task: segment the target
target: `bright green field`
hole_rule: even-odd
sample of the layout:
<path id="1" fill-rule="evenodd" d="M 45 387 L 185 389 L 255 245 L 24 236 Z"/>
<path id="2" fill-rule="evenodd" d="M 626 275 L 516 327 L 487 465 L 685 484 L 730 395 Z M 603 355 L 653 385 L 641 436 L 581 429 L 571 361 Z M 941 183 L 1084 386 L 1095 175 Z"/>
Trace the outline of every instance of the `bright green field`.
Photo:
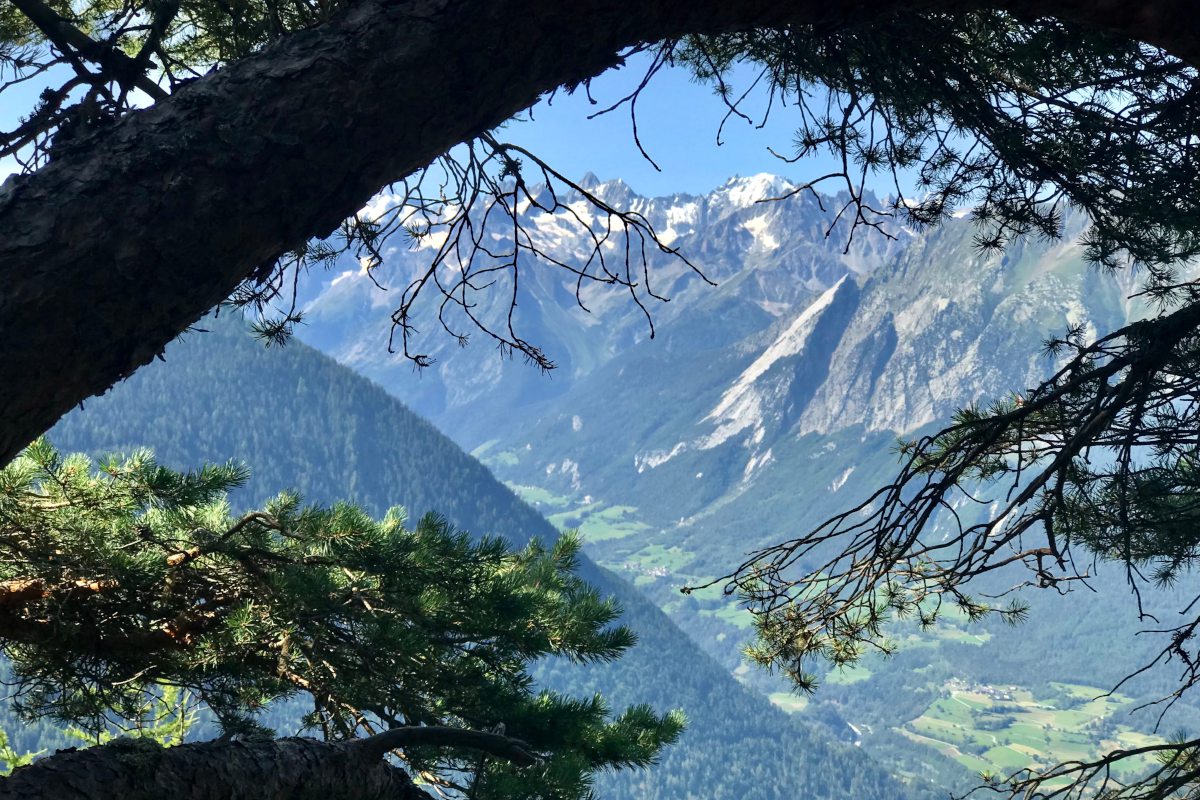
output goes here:
<path id="1" fill-rule="evenodd" d="M 510 483 L 505 484 L 525 502 L 541 510 L 566 508 L 571 502 L 568 497 L 554 494 L 541 487 Z"/>
<path id="2" fill-rule="evenodd" d="M 700 615 L 716 617 L 739 628 L 748 630 L 753 628 L 753 615 L 746 609 L 739 606 L 736 602 L 732 602 L 715 609 L 701 609 Z"/>
<path id="3" fill-rule="evenodd" d="M 623 505 L 605 506 L 601 503 L 593 503 L 550 515 L 548 518 L 552 524 L 561 529 L 576 527 L 586 542 L 592 542 L 619 539 L 647 530 L 651 527 L 636 518 L 637 507 Z M 564 503 L 561 507 L 565 508 L 568 504 Z"/>
<path id="4" fill-rule="evenodd" d="M 801 696 L 788 692 L 775 692 L 768 695 L 770 701 L 778 707 L 789 713 L 793 713 L 803 711 L 807 706 L 809 701 L 807 697 Z"/>
<path id="5" fill-rule="evenodd" d="M 1044 768 L 1066 760 L 1094 758 L 1113 749 L 1133 747 L 1162 740 L 1117 724 L 1111 738 L 1098 741 L 1097 727 L 1124 707 L 1130 701 L 1119 694 L 1101 698 L 1102 690 L 1087 686 L 1052 684 L 1084 702 L 1073 709 L 1054 708 L 1049 701 L 1021 688 L 972 686 L 956 682 L 948 687 L 948 693 L 931 704 L 921 716 L 907 723 L 900 732 L 909 738 L 937 750 L 974 771 L 1006 775 L 1024 768 Z M 1132 767 L 1134 772 L 1148 768 L 1150 764 L 1144 761 Z"/>
<path id="6" fill-rule="evenodd" d="M 867 680 L 871 677 L 871 671 L 863 666 L 856 664 L 854 665 L 831 669 L 824 679 L 825 683 L 837 685 L 847 685 Z"/>

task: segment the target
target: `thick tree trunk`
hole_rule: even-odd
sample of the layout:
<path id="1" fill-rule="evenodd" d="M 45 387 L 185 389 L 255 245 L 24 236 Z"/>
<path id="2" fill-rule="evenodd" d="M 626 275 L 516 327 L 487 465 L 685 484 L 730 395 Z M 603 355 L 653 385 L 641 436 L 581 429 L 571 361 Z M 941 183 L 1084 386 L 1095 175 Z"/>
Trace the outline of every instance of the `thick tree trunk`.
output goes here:
<path id="1" fill-rule="evenodd" d="M 209 742 L 162 748 L 144 740 L 124 739 L 105 746 L 60 753 L 14 771 L 10 777 L 0 780 L 0 800 L 175 800 L 263 800 L 279 798 L 294 800 L 432 800 L 431 796 L 414 785 L 404 770 L 389 764 L 377 755 L 358 752 L 353 743 L 327 743 L 303 737 L 266 741 Z"/>
<path id="2" fill-rule="evenodd" d="M 329 232 L 385 185 L 420 167 L 459 142 L 494 126 L 558 85 L 576 83 L 611 66 L 621 47 L 683 34 L 887 13 L 909 13 L 933 7 L 978 6 L 976 0 L 710 0 L 363 0 L 336 22 L 286 38 L 265 52 L 186 86 L 170 98 L 131 116 L 32 176 L 9 179 L 0 193 L 0 465 L 74 406 L 143 365 L 257 268 L 313 236 Z M 1141 37 L 1200 64 L 1200 25 L 1188 0 L 1045 0 L 994 0 L 1018 12 L 1059 15 Z"/>
<path id="3" fill-rule="evenodd" d="M 521 741 L 497 734 L 438 726 L 417 726 L 390 729 L 367 738 L 327 743 L 306 737 L 259 741 L 208 742 L 164 748 L 149 740 L 125 738 L 84 750 L 62 751 L 13 772 L 11 776 L 0 780 L 0 800 L 113 800 L 320 800 L 432 800 L 431 796 L 414 785 L 405 771 L 384 761 L 385 753 L 408 746 L 459 747 L 487 753 L 525 767 L 537 761 Z"/>

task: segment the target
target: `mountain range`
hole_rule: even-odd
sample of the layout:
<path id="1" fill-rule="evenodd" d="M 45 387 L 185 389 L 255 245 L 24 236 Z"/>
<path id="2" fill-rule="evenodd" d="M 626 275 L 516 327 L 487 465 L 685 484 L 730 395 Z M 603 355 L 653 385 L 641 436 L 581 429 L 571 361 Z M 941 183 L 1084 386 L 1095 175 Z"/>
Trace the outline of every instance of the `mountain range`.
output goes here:
<path id="1" fill-rule="evenodd" d="M 749 636 L 749 619 L 718 587 L 685 597 L 678 590 L 726 575 L 756 548 L 779 542 L 864 499 L 896 470 L 896 441 L 938 429 L 958 407 L 1021 393 L 1052 369 L 1042 343 L 1075 328 L 1092 338 L 1149 312 L 1135 297 L 1136 275 L 1098 272 L 1086 264 L 1078 241 L 1087 220 L 1067 213 L 1062 239 L 1019 241 L 1000 253 L 981 253 L 968 214 L 923 232 L 890 221 L 876 230 L 832 222 L 846 199 L 793 192 L 797 185 L 774 175 L 732 179 L 706 196 L 641 197 L 622 182 L 585 178 L 584 186 L 611 204 L 640 213 L 717 286 L 713 286 L 668 254 L 651 257 L 653 287 L 671 301 L 650 305 L 656 336 L 651 339 L 643 310 L 606 286 L 585 286 L 576 304 L 573 275 L 524 261 L 515 317 L 519 330 L 560 365 L 548 378 L 477 341 L 464 348 L 445 335 L 421 341 L 438 360 L 421 373 L 387 350 L 389 280 L 417 269 L 429 252 L 397 249 L 370 277 L 349 263 L 308 302 L 300 337 L 412 404 L 560 528 L 580 528 L 596 561 L 626 576 L 732 673 L 787 708 L 876 753 L 900 773 L 934 775 L 944 784 L 960 784 L 965 773 L 1038 763 L 1103 741 L 1066 723 L 1038 732 L 1036 743 L 1004 743 L 992 732 L 965 741 L 928 735 L 938 716 L 939 702 L 977 702 L 948 684 L 1019 686 L 1031 709 L 1106 690 L 1153 655 L 1150 637 L 1131 638 L 1138 646 L 1108 650 L 1140 626 L 1118 580 L 1100 580 L 1096 593 L 1064 598 L 1034 596 L 1034 623 L 1014 629 L 952 621 L 933 639 L 904 632 L 914 647 L 889 662 L 825 676 L 826 687 L 808 702 L 741 661 L 740 646 Z M 1114 725 L 1106 742 L 1121 747 L 1154 731 L 1153 715 L 1126 719 L 1130 710 L 1171 686 L 1160 674 L 1123 687 L 1122 704 L 1092 707 L 1087 723 Z M 589 229 L 529 207 L 520 223 L 564 261 L 588 252 Z M 480 294 L 477 313 L 486 319 L 505 298 Z M 593 231 L 603 223 L 580 213 Z"/>

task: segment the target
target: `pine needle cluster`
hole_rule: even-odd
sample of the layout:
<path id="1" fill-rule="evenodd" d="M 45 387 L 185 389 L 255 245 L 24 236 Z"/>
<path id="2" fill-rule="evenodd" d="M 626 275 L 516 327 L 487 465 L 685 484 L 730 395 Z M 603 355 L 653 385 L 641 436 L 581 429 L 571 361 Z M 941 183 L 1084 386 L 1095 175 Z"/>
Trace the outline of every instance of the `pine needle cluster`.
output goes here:
<path id="1" fill-rule="evenodd" d="M 148 450 L 93 462 L 84 456 L 63 456 L 41 439 L 0 472 L 0 641 L 14 669 L 17 708 L 28 718 L 49 717 L 95 731 L 143 712 L 147 695 L 167 686 L 190 692 L 216 716 L 227 735 L 264 734 L 254 714 L 272 703 L 300 695 L 312 704 L 304 723 L 328 739 L 352 738 L 399 726 L 438 725 L 501 733 L 522 741 L 538 762 L 524 769 L 455 748 L 411 747 L 401 754 L 414 776 L 479 797 L 584 797 L 590 793 L 591 776 L 598 769 L 648 765 L 682 730 L 682 717 L 637 705 L 614 717 L 603 697 L 574 698 L 536 689 L 527 667 L 548 655 L 580 662 L 613 660 L 636 642 L 632 631 L 614 624 L 621 610 L 576 575 L 580 542 L 573 536 L 516 550 L 498 538 L 474 538 L 430 514 L 410 528 L 403 509 L 393 509 L 378 521 L 352 505 L 306 506 L 293 494 L 281 494 L 257 510 L 234 516 L 227 495 L 247 479 L 245 467 L 232 463 L 180 473 L 159 465 Z"/>

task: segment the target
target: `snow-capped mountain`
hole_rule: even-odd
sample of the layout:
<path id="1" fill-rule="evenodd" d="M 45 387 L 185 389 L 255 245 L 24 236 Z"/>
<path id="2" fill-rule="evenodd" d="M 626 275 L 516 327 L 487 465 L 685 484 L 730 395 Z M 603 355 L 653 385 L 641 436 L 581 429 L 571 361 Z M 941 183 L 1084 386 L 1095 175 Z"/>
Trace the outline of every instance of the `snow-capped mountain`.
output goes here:
<path id="1" fill-rule="evenodd" d="M 719 285 L 711 287 L 675 261 L 654 261 L 656 286 L 673 301 L 652 306 L 658 337 L 651 342 L 641 311 L 618 292 L 583 296 L 593 313 L 579 311 L 569 276 L 540 268 L 523 273 L 518 320 L 529 339 L 545 346 L 561 367 L 550 379 L 476 344 L 460 351 L 448 337 L 433 340 L 440 362 L 422 377 L 385 352 L 387 297 L 350 269 L 313 302 L 305 338 L 378 381 L 429 416 L 560 528 L 579 528 L 594 559 L 626 575 L 737 676 L 773 692 L 782 687 L 742 664 L 738 645 L 750 635 L 745 617 L 718 590 L 681 597 L 679 586 L 703 584 L 737 567 L 750 551 L 783 541 L 862 501 L 894 476 L 896 439 L 937 428 L 962 406 L 1023 391 L 1053 369 L 1041 344 L 1073 327 L 1096 337 L 1148 312 L 1134 299 L 1136 275 L 1097 272 L 1085 263 L 1079 241 L 1087 220 L 1071 218 L 1062 240 L 1019 242 L 998 255 L 977 251 L 969 219 L 953 219 L 928 232 L 858 230 L 848 248 L 845 227 L 827 234 L 832 213 L 808 196 L 767 204 L 795 187 L 783 179 L 762 175 L 732 180 L 706 196 L 640 197 L 620 181 L 589 184 L 614 204 L 637 211 Z M 1025 653 L 1020 635 L 994 629 L 944 641 L 956 651 L 934 658 L 935 641 L 896 670 L 873 664 L 855 690 L 812 701 L 806 712 L 906 770 L 925 771 L 945 753 L 902 733 L 951 677 L 1016 684 L 1035 671 L 1039 679 L 1108 688 L 1138 656 L 1133 650 L 1079 663 L 1073 656 L 1102 650 L 1122 603 L 1110 597 L 1077 599 L 1070 614 L 1057 607 L 1039 630 L 1054 652 Z M 570 255 L 586 247 L 582 235 L 551 216 L 533 214 L 524 221 Z M 1098 602 L 1111 612 L 1099 630 L 1076 631 Z M 397 254 L 396 273 L 410 275 L 422 252 Z M 991 637 L 1000 653 L 977 659 L 965 650 Z"/>
<path id="2" fill-rule="evenodd" d="M 393 247 L 384 266 L 370 276 L 350 259 L 306 308 L 308 324 L 299 328 L 300 337 L 379 383 L 465 441 L 482 428 L 476 423 L 482 401 L 501 407 L 528 403 L 563 394 L 577 381 L 650 337 L 648 321 L 623 288 L 584 283 L 580 294 L 586 311 L 575 300 L 576 276 L 523 258 L 515 324 L 521 336 L 545 349 L 558 366 L 550 379 L 506 360 L 478 333 L 469 347 L 461 350 L 434 319 L 435 301 L 430 301 L 417 345 L 435 358 L 435 366 L 418 376 L 404 357 L 388 352 L 391 313 L 406 282 L 433 257 L 428 241 L 413 249 Z M 732 344 L 802 307 L 848 275 L 861 275 L 891 261 L 912 236 L 900 229 L 892 237 L 858 235 L 847 248 L 847 226 L 828 231 L 833 215 L 806 194 L 775 202 L 763 202 L 786 196 L 796 187 L 784 179 L 768 175 L 732 179 L 708 195 L 644 198 L 620 180 L 601 182 L 589 174 L 580 184 L 613 206 L 643 215 L 666 245 L 679 248 L 717 287 L 709 286 L 682 261 L 655 251 L 650 256 L 653 293 L 670 298 L 670 303 L 645 298 L 657 330 L 673 347 L 684 346 L 679 335 L 701 336 L 713 344 Z M 591 235 L 606 224 L 579 195 L 564 195 L 570 209 L 549 215 L 525 203 L 521 221 L 540 248 L 578 264 L 591 252 Z M 479 295 L 484 319 L 506 308 L 506 292 Z M 512 240 L 509 229 L 499 226 L 491 235 L 500 251 Z M 607 247 L 609 259 L 620 256 L 616 240 Z M 471 326 L 459 318 L 463 332 L 472 333 Z"/>
<path id="3" fill-rule="evenodd" d="M 1077 241 L 1086 221 L 1076 218 L 1060 242 L 1020 242 L 999 255 L 981 255 L 972 244 L 972 223 L 958 218 L 919 236 L 897 226 L 886 234 L 861 228 L 848 243 L 849 227 L 829 228 L 837 198 L 820 203 L 804 192 L 775 203 L 796 187 L 779 176 L 735 178 L 705 196 L 641 197 L 621 181 L 584 180 L 584 186 L 611 204 L 640 214 L 718 285 L 706 284 L 680 261 L 664 256 L 652 261 L 654 288 L 672 301 L 651 306 L 658 337 L 650 342 L 645 317 L 627 294 L 607 287 L 584 287 L 585 312 L 575 301 L 573 275 L 541 265 L 523 264 L 517 326 L 561 365 L 550 377 L 503 358 L 481 341 L 462 349 L 445 334 L 426 338 L 438 363 L 421 375 L 385 348 L 392 297 L 354 266 L 341 273 L 310 305 L 301 337 L 380 383 L 482 456 L 507 481 L 551 493 L 565 521 L 582 520 L 612 504 L 637 509 L 638 533 L 592 543 L 611 564 L 654 542 L 717 541 L 693 549 L 680 568 L 698 575 L 726 565 L 754 544 L 771 541 L 784 521 L 793 526 L 885 476 L 895 438 L 944 421 L 960 406 L 1027 388 L 1049 369 L 1040 343 L 1078 324 L 1094 336 L 1142 312 L 1128 300 L 1130 276 L 1103 275 L 1085 266 Z M 568 221 L 579 217 L 596 229 L 595 213 L 574 197 L 571 213 L 549 214 L 527 208 L 522 223 L 564 261 L 589 251 L 589 230 Z M 383 282 L 413 274 L 430 254 L 418 249 L 399 252 L 373 277 Z M 721 544 L 717 527 L 735 509 L 750 528 L 734 547 Z M 799 475 L 826 488 L 817 499 L 806 496 L 799 516 L 789 489 Z"/>

